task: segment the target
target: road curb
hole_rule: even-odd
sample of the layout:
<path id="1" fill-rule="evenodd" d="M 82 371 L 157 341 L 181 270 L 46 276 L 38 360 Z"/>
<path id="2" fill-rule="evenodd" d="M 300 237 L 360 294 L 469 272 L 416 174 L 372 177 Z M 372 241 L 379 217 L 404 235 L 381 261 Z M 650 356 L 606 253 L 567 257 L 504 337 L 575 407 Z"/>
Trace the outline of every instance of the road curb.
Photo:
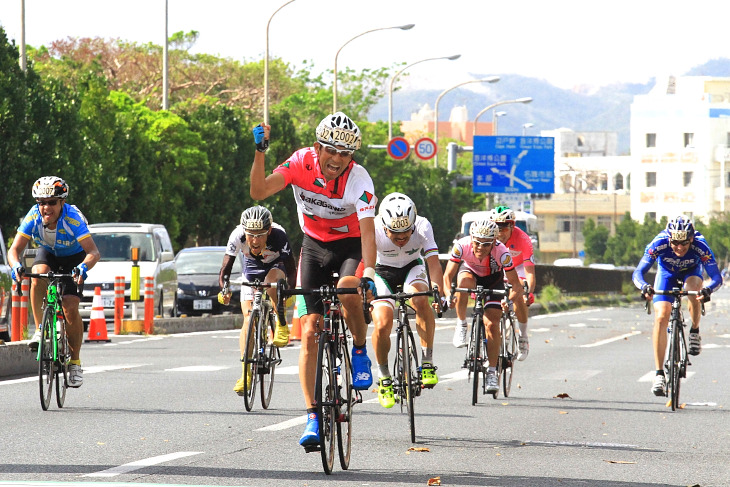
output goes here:
<path id="1" fill-rule="evenodd" d="M 27 376 L 37 372 L 38 368 L 35 352 L 31 352 L 28 346 L 29 340 L 17 341 L 19 342 L 5 343 L 0 346 L 0 377 Z"/>

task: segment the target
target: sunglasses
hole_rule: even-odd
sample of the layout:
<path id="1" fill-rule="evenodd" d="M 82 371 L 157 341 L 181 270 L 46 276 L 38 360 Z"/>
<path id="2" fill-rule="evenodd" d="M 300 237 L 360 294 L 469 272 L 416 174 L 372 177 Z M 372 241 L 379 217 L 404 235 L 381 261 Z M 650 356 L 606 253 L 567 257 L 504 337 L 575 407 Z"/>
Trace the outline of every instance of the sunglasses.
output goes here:
<path id="1" fill-rule="evenodd" d="M 255 239 L 256 238 L 264 238 L 268 236 L 268 230 L 267 232 L 259 233 L 257 233 L 245 232 L 247 236 L 248 236 Z"/>
<path id="2" fill-rule="evenodd" d="M 49 200 L 36 200 L 38 205 L 41 206 L 56 206 L 60 200 L 56 199 L 51 199 Z"/>
<path id="3" fill-rule="evenodd" d="M 477 240 L 472 240 L 472 242 L 476 248 L 487 247 L 491 246 L 494 242 L 493 240 L 492 240 L 485 242 Z"/>
<path id="4" fill-rule="evenodd" d="M 497 223 L 498 228 L 501 229 L 509 228 L 510 227 L 510 223 Z"/>
<path id="5" fill-rule="evenodd" d="M 320 144 L 328 154 L 333 156 L 338 155 L 345 157 L 352 157 L 354 150 L 338 149 L 333 146 L 326 144 L 320 142 Z"/>
<path id="6" fill-rule="evenodd" d="M 690 244 L 692 242 L 689 240 L 684 240 L 680 241 L 676 240 L 671 240 L 670 243 L 675 246 L 685 246 Z"/>

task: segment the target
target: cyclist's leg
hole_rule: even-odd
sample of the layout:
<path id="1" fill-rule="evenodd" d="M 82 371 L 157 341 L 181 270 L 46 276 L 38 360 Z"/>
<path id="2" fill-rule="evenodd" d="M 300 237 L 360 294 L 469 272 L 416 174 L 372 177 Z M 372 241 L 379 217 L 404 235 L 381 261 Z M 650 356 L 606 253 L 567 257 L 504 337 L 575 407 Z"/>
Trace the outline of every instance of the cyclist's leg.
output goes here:
<path id="1" fill-rule="evenodd" d="M 388 357 L 391 345 L 390 333 L 393 327 L 393 310 L 387 299 L 373 302 L 372 318 L 374 325 L 374 330 L 372 336 L 372 345 L 374 349 L 379 372 L 378 397 L 381 406 L 388 408 L 392 408 L 395 403 L 395 399 L 391 372 L 388 365 Z"/>
<path id="2" fill-rule="evenodd" d="M 468 301 L 469 296 L 465 293 L 456 293 L 455 300 L 455 309 L 457 317 L 457 321 L 452 342 L 455 347 L 460 348 L 465 347 L 468 341 L 467 324 L 466 318 Z M 459 270 L 457 276 L 457 287 L 462 288 L 474 288 L 476 285 L 476 279 L 474 275 L 462 265 Z"/>
<path id="3" fill-rule="evenodd" d="M 490 369 L 496 366 L 500 350 L 501 338 L 500 328 L 501 308 L 498 303 L 495 308 L 494 304 L 490 304 L 485 308 L 484 319 L 484 323 L 486 328 L 487 346 L 487 352 L 489 365 Z"/>
<path id="4" fill-rule="evenodd" d="M 233 389 L 237 394 L 242 395 L 245 393 L 246 387 L 244 380 L 243 368 L 246 367 L 245 358 L 248 332 L 251 310 L 253 305 L 251 288 L 247 286 L 241 286 L 241 299 L 240 303 L 243 317 L 241 329 L 239 336 L 239 343 L 240 357 L 242 368 L 241 376 L 237 381 Z"/>
<path id="5" fill-rule="evenodd" d="M 701 348 L 700 330 L 699 328 L 701 316 L 701 305 L 698 301 L 696 296 L 688 296 L 688 303 L 689 311 L 692 323 L 689 332 L 689 353 L 692 355 L 699 355 Z M 685 290 L 694 291 L 698 291 L 702 289 L 702 280 L 701 276 L 702 270 L 698 266 L 693 274 L 687 277 L 684 284 Z"/>
<path id="6" fill-rule="evenodd" d="M 31 339 L 31 349 L 35 351 L 41 338 L 40 330 L 43 317 L 43 304 L 47 291 L 48 282 L 44 279 L 33 278 L 31 280 L 30 297 L 35 327 L 35 331 Z M 48 264 L 44 262 L 39 262 L 37 257 L 32 268 L 32 273 L 46 273 L 51 270 Z"/>
<path id="7" fill-rule="evenodd" d="M 276 289 L 268 288 L 267 293 L 277 312 L 277 324 L 273 340 L 273 344 L 278 347 L 283 347 L 287 345 L 289 341 L 289 329 L 284 314 L 279 315 L 277 307 L 277 296 Z M 266 275 L 264 282 L 269 283 L 277 282 L 280 279 L 285 279 L 286 276 L 283 270 L 277 267 L 273 267 Z"/>
<path id="8" fill-rule="evenodd" d="M 427 296 L 419 296 L 412 298 L 411 303 L 416 312 L 416 327 L 420 340 L 422 353 L 421 368 L 421 378 L 423 385 L 429 388 L 435 386 L 438 382 L 438 378 L 435 372 L 436 370 L 433 359 L 433 345 L 435 330 L 435 318 Z M 405 287 L 407 292 L 421 292 L 428 291 L 429 287 L 425 278 L 426 274 L 424 266 L 420 265 L 414 267 L 408 274 Z"/>

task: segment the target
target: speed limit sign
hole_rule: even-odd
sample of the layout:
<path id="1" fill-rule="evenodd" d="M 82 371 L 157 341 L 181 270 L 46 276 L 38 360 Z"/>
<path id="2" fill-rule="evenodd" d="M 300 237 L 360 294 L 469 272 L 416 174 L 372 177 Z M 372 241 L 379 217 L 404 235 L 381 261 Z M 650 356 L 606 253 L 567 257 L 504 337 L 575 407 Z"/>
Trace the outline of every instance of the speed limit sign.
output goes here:
<path id="1" fill-rule="evenodd" d="M 435 142 L 432 138 L 424 137 L 417 140 L 414 145 L 414 151 L 417 156 L 418 157 L 423 160 L 427 160 L 432 158 L 436 155 L 437 147 Z"/>

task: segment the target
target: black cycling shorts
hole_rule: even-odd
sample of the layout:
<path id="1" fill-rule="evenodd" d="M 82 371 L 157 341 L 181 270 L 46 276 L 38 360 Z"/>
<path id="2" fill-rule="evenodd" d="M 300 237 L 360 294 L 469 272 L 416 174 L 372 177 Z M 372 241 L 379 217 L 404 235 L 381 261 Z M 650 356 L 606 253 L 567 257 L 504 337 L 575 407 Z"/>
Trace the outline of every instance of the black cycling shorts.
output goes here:
<path id="1" fill-rule="evenodd" d="M 311 289 L 333 284 L 333 273 L 337 273 L 340 278 L 346 276 L 355 276 L 362 257 L 361 239 L 357 236 L 328 242 L 322 242 L 305 235 L 300 253 L 298 286 L 304 289 Z M 300 316 L 313 313 L 322 315 L 325 309 L 319 297 L 308 295 L 299 297 L 297 301 L 297 311 Z"/>
<path id="2" fill-rule="evenodd" d="M 503 272 L 498 273 L 485 276 L 477 276 L 469 271 L 476 280 L 476 286 L 481 286 L 484 288 L 499 290 L 505 290 Z M 501 308 L 501 296 L 488 296 L 488 297 L 485 303 L 485 308 Z"/>
<path id="3" fill-rule="evenodd" d="M 82 263 L 87 253 L 84 251 L 68 256 L 56 256 L 43 247 L 39 247 L 36 252 L 36 256 L 33 264 L 34 266 L 39 264 L 48 265 L 51 271 L 55 273 L 71 273 L 75 267 Z M 63 295 L 72 295 L 82 297 L 75 282 L 70 277 L 61 279 L 63 286 Z"/>

